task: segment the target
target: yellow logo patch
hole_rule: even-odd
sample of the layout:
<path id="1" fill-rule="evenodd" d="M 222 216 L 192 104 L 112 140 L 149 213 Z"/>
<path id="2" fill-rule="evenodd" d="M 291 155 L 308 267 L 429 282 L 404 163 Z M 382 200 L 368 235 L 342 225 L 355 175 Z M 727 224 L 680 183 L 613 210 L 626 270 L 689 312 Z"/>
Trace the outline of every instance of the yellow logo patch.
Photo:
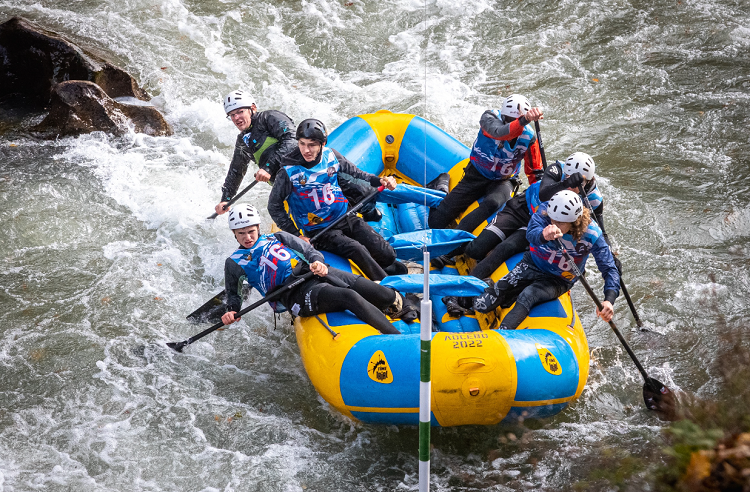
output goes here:
<path id="1" fill-rule="evenodd" d="M 372 356 L 368 364 L 368 375 L 375 382 L 387 384 L 393 382 L 393 375 L 383 352 L 381 351 L 376 351 Z"/>
<path id="2" fill-rule="evenodd" d="M 554 356 L 549 350 L 538 343 L 536 343 L 535 346 L 539 355 L 541 361 L 546 371 L 554 375 L 559 375 L 563 372 L 560 364 Z"/>
<path id="3" fill-rule="evenodd" d="M 312 225 L 317 225 L 323 222 L 323 220 L 319 217 L 311 212 L 309 212 L 308 215 L 308 223 Z"/>

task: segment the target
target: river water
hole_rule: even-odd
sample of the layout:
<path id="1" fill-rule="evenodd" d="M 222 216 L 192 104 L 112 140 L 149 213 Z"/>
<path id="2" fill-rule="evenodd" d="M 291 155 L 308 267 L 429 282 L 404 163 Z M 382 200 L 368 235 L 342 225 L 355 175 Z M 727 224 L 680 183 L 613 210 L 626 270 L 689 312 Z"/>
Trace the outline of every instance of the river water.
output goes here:
<path id="1" fill-rule="evenodd" d="M 584 150 L 594 157 L 606 199 L 605 221 L 622 257 L 626 282 L 648 330 L 638 330 L 623 300 L 618 301 L 616 321 L 651 375 L 672 387 L 707 397 L 717 396 L 715 365 L 720 357 L 723 331 L 748 318 L 749 176 L 750 7 L 741 0 L 638 1 L 352 0 L 251 1 L 223 0 L 132 0 L 118 1 L 0 0 L 0 22 L 17 14 L 105 53 L 140 80 L 176 131 L 173 137 L 87 135 L 44 143 L 15 133 L 0 136 L 0 481 L 1 491 L 371 491 L 416 490 L 418 441 L 416 428 L 363 426 L 336 414 L 314 391 L 301 364 L 293 333 L 284 317 L 276 328 L 268 308 L 258 310 L 230 329 L 214 333 L 179 355 L 165 347 L 165 342 L 182 340 L 206 327 L 189 324 L 183 317 L 222 288 L 224 257 L 235 247 L 223 220 L 205 221 L 218 197 L 237 132 L 221 111 L 221 96 L 238 87 L 253 92 L 261 109 L 280 108 L 296 121 L 317 116 L 332 128 L 354 115 L 383 109 L 420 114 L 470 145 L 484 109 L 498 106 L 503 97 L 518 91 L 545 110 L 543 133 L 548 160 Z M 663 424 L 643 408 L 640 376 L 606 324 L 597 319 L 582 287 L 573 290 L 593 354 L 588 385 L 579 401 L 555 418 L 516 426 L 433 429 L 433 490 L 645 490 L 661 455 Z M 269 188 L 263 184 L 250 192 L 248 201 L 264 206 Z M 614 462 L 616 472 L 632 465 L 630 472 L 603 476 L 599 471 Z"/>

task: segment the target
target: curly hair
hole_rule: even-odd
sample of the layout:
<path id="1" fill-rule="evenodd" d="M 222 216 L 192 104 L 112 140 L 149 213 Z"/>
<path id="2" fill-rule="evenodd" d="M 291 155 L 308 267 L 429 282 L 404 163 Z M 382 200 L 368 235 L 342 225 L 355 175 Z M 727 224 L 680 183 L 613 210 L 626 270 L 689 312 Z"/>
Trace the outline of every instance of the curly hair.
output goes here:
<path id="1" fill-rule="evenodd" d="M 590 210 L 584 206 L 582 215 L 571 224 L 571 228 L 569 232 L 577 242 L 580 240 L 587 229 L 591 221 L 591 217 Z"/>

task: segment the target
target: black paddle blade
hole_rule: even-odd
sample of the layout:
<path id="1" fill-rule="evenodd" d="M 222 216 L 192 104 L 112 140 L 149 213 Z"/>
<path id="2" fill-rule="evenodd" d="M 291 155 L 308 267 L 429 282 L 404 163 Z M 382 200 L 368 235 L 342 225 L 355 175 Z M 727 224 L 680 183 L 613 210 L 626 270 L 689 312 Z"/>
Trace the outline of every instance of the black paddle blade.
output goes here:
<path id="1" fill-rule="evenodd" d="M 674 393 L 661 382 L 653 378 L 648 377 L 643 387 L 643 397 L 647 408 L 656 412 L 661 420 L 667 420 L 671 421 L 677 419 L 677 404 Z"/>
<path id="2" fill-rule="evenodd" d="M 221 311 L 220 317 L 225 311 L 225 307 L 226 295 L 224 290 L 209 300 L 193 312 L 186 316 L 186 319 L 193 321 L 202 322 L 208 321 L 215 316 L 216 312 Z"/>
<path id="3" fill-rule="evenodd" d="M 188 344 L 186 340 L 181 342 L 172 342 L 165 344 L 170 348 L 171 348 L 176 351 L 181 353 L 183 348 Z"/>

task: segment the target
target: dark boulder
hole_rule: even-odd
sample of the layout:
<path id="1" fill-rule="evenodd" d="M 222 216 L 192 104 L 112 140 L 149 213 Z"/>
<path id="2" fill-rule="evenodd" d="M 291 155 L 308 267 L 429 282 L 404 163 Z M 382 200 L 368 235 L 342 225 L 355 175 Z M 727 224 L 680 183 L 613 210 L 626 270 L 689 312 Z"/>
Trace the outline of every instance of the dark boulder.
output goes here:
<path id="1" fill-rule="evenodd" d="M 149 101 L 150 97 L 127 72 L 96 55 L 22 18 L 14 17 L 0 25 L 0 120 L 0 129 L 9 124 L 10 115 L 18 119 L 17 115 L 35 116 L 36 122 L 46 110 L 51 112 L 35 129 L 43 128 L 46 133 L 54 133 L 53 122 L 66 121 L 70 128 L 59 128 L 58 135 L 68 135 L 98 130 L 119 133 L 129 125 L 122 118 L 137 118 L 131 124 L 139 131 L 160 135 L 173 133 L 164 119 L 153 106 L 135 106 L 115 103 L 113 99 Z M 85 81 L 97 86 L 103 97 L 89 85 L 71 86 L 65 85 L 70 81 Z M 77 96 L 81 98 L 82 108 L 75 109 Z M 95 110 L 92 105 L 93 101 L 105 101 Z M 101 112 L 114 109 L 115 113 L 105 115 Z"/>
<path id="2" fill-rule="evenodd" d="M 158 136 L 172 134 L 171 129 L 163 117 L 152 105 L 133 99 L 124 104 L 110 98 L 96 83 L 85 81 L 73 80 L 60 83 L 54 86 L 49 106 L 49 112 L 42 122 L 29 130 L 48 138 L 67 136 L 99 131 L 120 135 L 128 132 L 131 125 L 135 132 Z"/>

